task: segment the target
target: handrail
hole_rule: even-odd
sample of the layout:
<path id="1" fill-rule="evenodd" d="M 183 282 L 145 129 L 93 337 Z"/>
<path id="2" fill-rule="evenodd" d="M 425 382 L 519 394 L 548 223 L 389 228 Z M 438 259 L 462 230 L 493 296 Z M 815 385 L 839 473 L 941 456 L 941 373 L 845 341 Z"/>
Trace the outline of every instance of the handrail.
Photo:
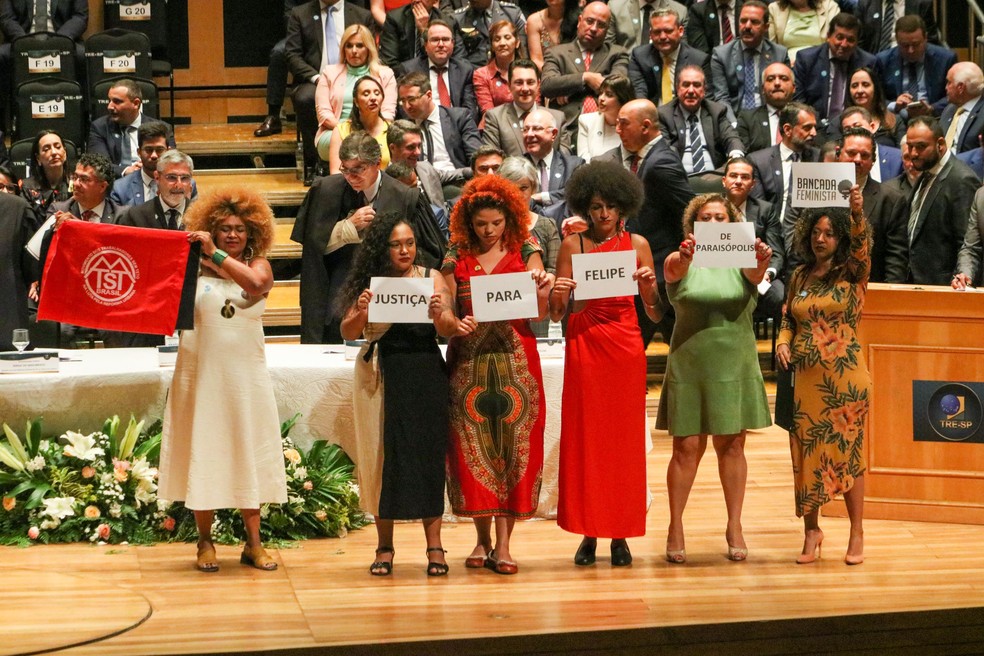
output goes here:
<path id="1" fill-rule="evenodd" d="M 977 34 L 981 32 L 981 27 L 984 23 L 984 12 L 977 0 L 966 0 L 968 9 L 967 19 L 968 39 L 970 60 L 982 65 L 981 54 L 984 43 Z M 939 23 L 941 27 L 941 36 L 943 43 L 947 43 L 947 28 L 948 24 L 947 15 L 947 2 L 940 2 Z"/>

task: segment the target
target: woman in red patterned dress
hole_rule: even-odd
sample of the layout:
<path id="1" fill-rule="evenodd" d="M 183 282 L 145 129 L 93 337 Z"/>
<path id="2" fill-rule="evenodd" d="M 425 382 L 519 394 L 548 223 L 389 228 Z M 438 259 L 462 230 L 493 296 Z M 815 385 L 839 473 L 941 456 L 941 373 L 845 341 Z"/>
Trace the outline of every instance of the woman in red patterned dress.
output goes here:
<path id="1" fill-rule="evenodd" d="M 537 508 L 541 482 L 545 404 L 539 358 L 528 320 L 477 322 L 472 315 L 471 279 L 476 276 L 528 271 L 537 285 L 539 319 L 546 315 L 546 299 L 553 278 L 544 271 L 540 248 L 529 239 L 527 206 L 515 185 L 495 176 L 486 176 L 469 181 L 451 216 L 451 245 L 441 268 L 456 303 L 458 334 L 451 338 L 448 351 L 451 390 L 450 439 L 448 462 L 448 492 L 454 514 L 473 518 L 478 536 L 476 547 L 466 561 L 466 567 L 487 567 L 503 575 L 519 571 L 510 551 L 510 537 L 516 519 L 532 518 Z M 495 543 L 491 540 L 494 519 Z"/>

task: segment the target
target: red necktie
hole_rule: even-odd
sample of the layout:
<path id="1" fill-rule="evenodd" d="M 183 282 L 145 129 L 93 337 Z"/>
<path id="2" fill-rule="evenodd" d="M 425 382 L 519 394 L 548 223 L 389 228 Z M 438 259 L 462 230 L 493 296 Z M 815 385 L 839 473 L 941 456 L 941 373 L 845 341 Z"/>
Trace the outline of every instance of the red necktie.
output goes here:
<path id="1" fill-rule="evenodd" d="M 732 41 L 734 37 L 729 14 L 729 5 L 723 4 L 719 6 L 719 13 L 721 25 L 722 39 L 722 43 L 726 44 Z"/>
<path id="2" fill-rule="evenodd" d="M 439 100 L 440 104 L 446 107 L 451 107 L 452 105 L 447 84 L 444 79 L 444 74 L 447 69 L 446 67 L 434 67 L 434 69 L 437 74 L 437 84 Z"/>
<path id="3" fill-rule="evenodd" d="M 632 154 L 630 157 L 630 171 L 634 174 L 638 173 L 639 157 L 637 154 Z"/>
<path id="4" fill-rule="evenodd" d="M 92 210 L 85 210 L 82 214 L 82 220 L 88 222 L 92 221 L 95 214 Z"/>
<path id="5" fill-rule="evenodd" d="M 582 113 L 588 113 L 597 112 L 597 105 L 596 100 L 589 90 L 589 94 L 584 99 L 582 105 Z M 590 52 L 586 52 L 584 58 L 585 71 L 589 71 L 592 58 L 592 54 Z"/>

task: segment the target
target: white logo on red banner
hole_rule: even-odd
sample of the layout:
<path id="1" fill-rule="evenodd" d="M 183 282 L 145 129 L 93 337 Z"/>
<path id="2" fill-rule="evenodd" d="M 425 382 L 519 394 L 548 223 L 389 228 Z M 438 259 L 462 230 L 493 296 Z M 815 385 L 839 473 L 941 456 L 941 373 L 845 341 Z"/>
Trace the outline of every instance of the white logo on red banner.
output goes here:
<path id="1" fill-rule="evenodd" d="M 107 306 L 114 306 L 126 302 L 135 292 L 135 283 L 140 276 L 137 264 L 133 257 L 121 249 L 112 247 L 101 247 L 89 254 L 83 263 L 82 272 L 86 292 L 94 301 Z"/>

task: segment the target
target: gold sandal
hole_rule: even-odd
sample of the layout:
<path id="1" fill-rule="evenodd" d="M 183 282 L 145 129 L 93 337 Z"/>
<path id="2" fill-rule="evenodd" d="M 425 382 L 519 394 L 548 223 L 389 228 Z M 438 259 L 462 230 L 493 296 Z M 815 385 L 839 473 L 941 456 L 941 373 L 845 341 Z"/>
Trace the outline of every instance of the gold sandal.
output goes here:
<path id="1" fill-rule="evenodd" d="M 269 571 L 276 570 L 278 566 L 276 562 L 268 555 L 262 547 L 251 548 L 247 544 L 242 552 L 240 562 L 241 564 L 248 565 L 260 570 Z"/>
<path id="2" fill-rule="evenodd" d="M 219 566 L 217 562 L 217 557 L 213 543 L 198 544 L 196 568 L 200 571 L 208 573 L 219 571 Z"/>

